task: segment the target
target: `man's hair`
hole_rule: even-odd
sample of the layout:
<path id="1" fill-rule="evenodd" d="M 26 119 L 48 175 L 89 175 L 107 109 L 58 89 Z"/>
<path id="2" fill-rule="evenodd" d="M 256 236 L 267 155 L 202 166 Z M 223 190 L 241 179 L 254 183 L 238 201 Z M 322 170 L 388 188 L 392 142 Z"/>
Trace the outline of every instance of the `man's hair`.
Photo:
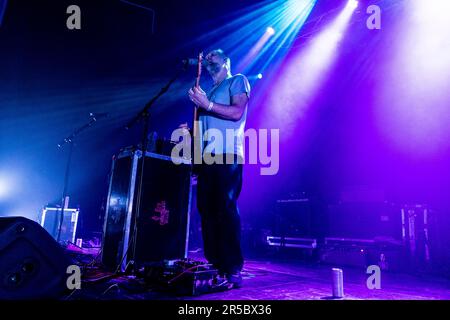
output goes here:
<path id="1" fill-rule="evenodd" d="M 218 55 L 224 60 L 227 65 L 229 70 L 231 71 L 231 61 L 230 59 L 225 53 L 222 49 L 218 48 L 211 51 L 212 52 L 216 53 Z"/>

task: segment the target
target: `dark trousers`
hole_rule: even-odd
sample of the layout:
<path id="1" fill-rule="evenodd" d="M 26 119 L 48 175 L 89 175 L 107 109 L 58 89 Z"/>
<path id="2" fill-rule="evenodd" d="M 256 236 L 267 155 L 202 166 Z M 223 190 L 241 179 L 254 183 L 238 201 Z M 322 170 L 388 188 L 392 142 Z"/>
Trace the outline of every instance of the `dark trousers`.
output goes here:
<path id="1" fill-rule="evenodd" d="M 202 227 L 202 232 L 205 256 L 209 263 L 213 264 L 220 272 L 229 273 L 233 273 L 241 270 L 243 266 L 243 259 L 240 242 L 241 234 L 241 226 L 237 200 L 241 191 L 242 183 L 242 164 L 214 164 L 210 165 L 202 164 L 199 169 L 197 183 L 197 206 L 201 217 Z"/>

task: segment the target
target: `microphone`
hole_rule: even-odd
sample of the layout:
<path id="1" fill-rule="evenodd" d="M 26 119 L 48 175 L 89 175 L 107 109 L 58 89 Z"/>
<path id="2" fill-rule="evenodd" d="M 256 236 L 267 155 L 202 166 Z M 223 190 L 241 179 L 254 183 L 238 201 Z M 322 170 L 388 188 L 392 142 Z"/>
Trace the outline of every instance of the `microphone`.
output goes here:
<path id="1" fill-rule="evenodd" d="M 96 120 L 99 119 L 103 118 L 108 117 L 108 113 L 90 113 L 90 115 L 89 116 L 94 119 Z"/>
<path id="2" fill-rule="evenodd" d="M 188 66 L 196 66 L 198 63 L 198 58 L 190 58 L 186 59 L 183 59 L 182 61 L 183 65 Z M 208 61 L 204 59 L 202 61 L 202 66 L 204 66 L 208 65 Z"/>

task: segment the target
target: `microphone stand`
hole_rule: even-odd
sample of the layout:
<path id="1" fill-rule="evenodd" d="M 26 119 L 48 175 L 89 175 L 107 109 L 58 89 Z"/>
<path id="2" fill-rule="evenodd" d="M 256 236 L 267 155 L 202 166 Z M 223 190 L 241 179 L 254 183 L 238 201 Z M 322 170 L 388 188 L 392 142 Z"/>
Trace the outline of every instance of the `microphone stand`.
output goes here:
<path id="1" fill-rule="evenodd" d="M 58 225 L 57 242 L 59 243 L 60 239 L 63 222 L 64 218 L 65 200 L 67 196 L 68 187 L 71 163 L 74 145 L 74 141 L 75 137 L 79 135 L 83 131 L 90 127 L 99 119 L 106 116 L 106 114 L 100 116 L 96 116 L 92 113 L 90 113 L 90 118 L 89 122 L 78 128 L 73 131 L 72 133 L 57 144 L 58 148 L 62 149 L 67 143 L 69 146 L 69 153 L 66 166 L 63 190 L 61 203 L 61 207 L 59 221 Z"/>
<path id="2" fill-rule="evenodd" d="M 136 209 L 134 217 L 134 225 L 133 232 L 130 243 L 132 243 L 132 259 L 128 260 L 134 262 L 136 253 L 137 235 L 137 228 L 141 207 L 141 199 L 143 188 L 145 161 L 145 156 L 147 151 L 148 139 L 148 133 L 150 125 L 149 123 L 150 117 L 149 110 L 158 99 L 168 91 L 171 86 L 187 68 L 187 64 L 183 64 L 182 68 L 178 70 L 165 86 L 149 101 L 146 104 L 142 110 L 132 118 L 124 128 L 128 130 L 138 122 L 143 121 L 143 128 L 141 140 L 141 149 L 142 158 L 139 169 L 139 179 L 137 187 Z M 122 263 L 126 255 L 128 255 L 130 246 L 129 246 L 122 259 Z M 120 270 L 120 265 L 119 265 L 116 271 Z"/>

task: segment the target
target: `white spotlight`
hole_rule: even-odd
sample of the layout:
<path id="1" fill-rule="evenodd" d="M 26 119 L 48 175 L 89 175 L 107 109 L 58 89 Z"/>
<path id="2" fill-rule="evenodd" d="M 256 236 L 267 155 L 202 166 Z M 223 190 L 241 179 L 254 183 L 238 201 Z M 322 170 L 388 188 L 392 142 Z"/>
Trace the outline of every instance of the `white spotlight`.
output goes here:
<path id="1" fill-rule="evenodd" d="M 274 35 L 275 33 L 275 29 L 273 27 L 269 27 L 266 29 L 266 33 L 270 35 Z"/>
<path id="2" fill-rule="evenodd" d="M 356 0 L 349 0 L 347 5 L 349 8 L 356 9 L 358 6 L 358 1 Z"/>
<path id="3" fill-rule="evenodd" d="M 11 181 L 10 177 L 7 176 L 3 174 L 0 174 L 0 199 L 2 199 L 6 198 L 6 196 L 10 194 L 12 189 L 12 182 L 14 181 Z"/>

